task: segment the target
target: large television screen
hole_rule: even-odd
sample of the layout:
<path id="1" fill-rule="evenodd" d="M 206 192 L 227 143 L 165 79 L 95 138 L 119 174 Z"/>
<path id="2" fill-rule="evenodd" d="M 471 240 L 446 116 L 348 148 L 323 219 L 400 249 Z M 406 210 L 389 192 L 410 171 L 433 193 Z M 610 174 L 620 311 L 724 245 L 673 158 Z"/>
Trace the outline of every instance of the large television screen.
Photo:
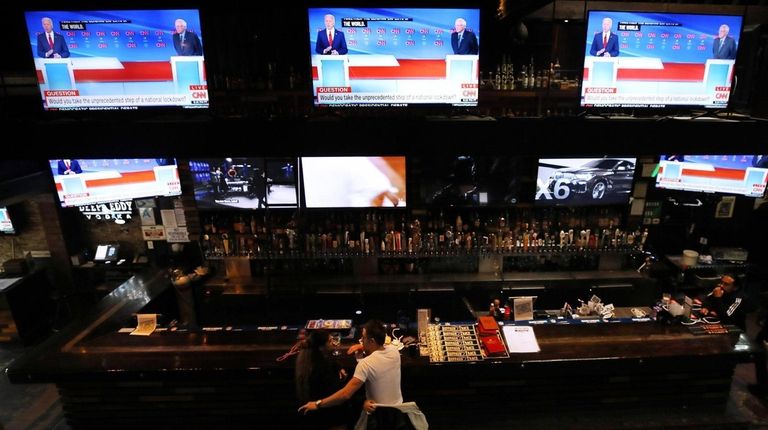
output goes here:
<path id="1" fill-rule="evenodd" d="M 190 159 L 190 169 L 193 178 L 195 199 L 199 209 L 255 209 L 287 207 L 294 208 L 298 207 L 297 184 L 297 158 L 234 158 L 230 157 L 214 159 Z"/>
<path id="2" fill-rule="evenodd" d="M 406 207 L 406 160 L 404 156 L 386 157 L 361 157 L 301 157 L 301 170 L 305 204 L 309 208 L 385 207 Z"/>
<path id="3" fill-rule="evenodd" d="M 632 190 L 636 158 L 559 158 L 557 159 L 539 159 L 535 200 L 536 204 L 591 205 L 620 204 L 627 204 Z"/>
<path id="4" fill-rule="evenodd" d="M 198 10 L 180 10 L 32 11 L 25 13 L 29 40 L 35 64 L 43 105 L 46 110 L 133 110 L 148 107 L 208 108 L 207 78 L 204 67 L 203 40 Z"/>
<path id="5" fill-rule="evenodd" d="M 146 197 L 161 196 L 174 196 L 182 193 L 175 159 L 55 159 L 49 161 L 56 188 L 62 207 L 77 206 Z"/>
<path id="6" fill-rule="evenodd" d="M 462 106 L 476 106 L 478 98 L 480 23 L 480 9 L 351 8 L 309 8 L 309 52 L 311 56 L 313 97 L 316 106 L 399 106 L 432 104 Z"/>
<path id="7" fill-rule="evenodd" d="M 656 12 L 630 12 L 593 10 L 588 12 L 581 100 L 582 107 L 645 108 L 687 107 L 692 108 L 723 108 L 727 106 L 732 90 L 732 81 L 742 27 L 742 17 L 731 15 L 711 15 Z"/>
<path id="8" fill-rule="evenodd" d="M 760 197 L 764 195 L 768 178 L 768 155 L 661 155 L 656 184 L 660 188 L 689 191 L 718 192 L 743 195 L 751 197 Z"/>
<path id="9" fill-rule="evenodd" d="M 0 234 L 15 234 L 16 232 L 13 224 L 6 207 L 0 207 Z"/>
<path id="10" fill-rule="evenodd" d="M 409 187 L 413 195 L 418 197 L 418 202 L 427 206 L 454 207 L 500 207 L 518 204 L 520 185 L 524 163 L 519 158 L 506 156 L 477 156 L 473 155 L 451 156 L 437 156 L 410 158 Z"/>

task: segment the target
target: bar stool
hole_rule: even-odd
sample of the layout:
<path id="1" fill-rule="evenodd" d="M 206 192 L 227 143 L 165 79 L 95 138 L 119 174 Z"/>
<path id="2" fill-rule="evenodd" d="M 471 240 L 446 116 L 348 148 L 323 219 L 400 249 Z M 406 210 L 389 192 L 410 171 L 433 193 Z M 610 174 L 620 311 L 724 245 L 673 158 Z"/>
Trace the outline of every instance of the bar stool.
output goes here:
<path id="1" fill-rule="evenodd" d="M 48 297 L 55 305 L 55 310 L 50 323 L 52 332 L 57 332 L 61 330 L 62 326 L 66 324 L 73 315 L 71 306 L 69 302 L 72 294 L 55 290 L 50 293 Z M 61 320 L 64 315 L 65 319 L 63 325 Z"/>

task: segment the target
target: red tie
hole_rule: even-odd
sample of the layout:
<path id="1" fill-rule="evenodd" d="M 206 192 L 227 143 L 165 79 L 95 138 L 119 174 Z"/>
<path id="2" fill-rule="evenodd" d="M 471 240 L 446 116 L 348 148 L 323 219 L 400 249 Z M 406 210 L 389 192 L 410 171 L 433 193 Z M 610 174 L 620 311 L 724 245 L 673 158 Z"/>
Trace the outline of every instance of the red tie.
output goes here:
<path id="1" fill-rule="evenodd" d="M 53 49 L 54 45 L 52 36 L 50 35 L 52 34 L 48 34 L 48 40 L 50 47 L 50 49 Z"/>
<path id="2" fill-rule="evenodd" d="M 608 35 L 604 35 L 603 42 L 603 48 L 606 48 L 608 39 Z"/>
<path id="3" fill-rule="evenodd" d="M 333 42 L 333 32 L 329 32 L 328 35 L 329 45 L 332 46 Z"/>

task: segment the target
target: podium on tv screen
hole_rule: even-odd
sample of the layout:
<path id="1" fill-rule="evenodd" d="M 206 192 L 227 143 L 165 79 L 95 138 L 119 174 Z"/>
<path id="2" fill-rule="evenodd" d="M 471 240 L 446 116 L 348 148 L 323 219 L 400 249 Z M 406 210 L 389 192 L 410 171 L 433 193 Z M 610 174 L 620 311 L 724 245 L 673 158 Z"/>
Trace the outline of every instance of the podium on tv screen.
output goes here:
<path id="1" fill-rule="evenodd" d="M 349 76 L 349 64 L 347 55 L 314 55 L 314 62 L 317 68 L 318 78 L 318 87 L 350 87 Z"/>
<path id="2" fill-rule="evenodd" d="M 734 69 L 735 60 L 723 59 L 708 59 L 705 64 L 705 70 L 703 79 L 707 93 L 713 95 L 713 98 L 717 97 L 717 93 L 729 93 Z M 728 98 L 724 96 L 720 96 L 725 98 L 719 101 L 727 102 Z"/>
<path id="3" fill-rule="evenodd" d="M 619 57 L 587 57 L 586 60 L 585 65 L 589 71 L 588 79 L 585 79 L 584 86 L 607 88 L 615 88 L 617 84 L 616 85 Z"/>
<path id="4" fill-rule="evenodd" d="M 446 55 L 446 79 L 449 81 L 464 83 L 477 83 L 478 79 L 478 55 Z"/>
<path id="5" fill-rule="evenodd" d="M 190 90 L 190 85 L 202 85 L 205 83 L 204 60 L 204 56 L 172 56 L 170 58 L 174 85 L 178 93 L 188 93 Z"/>
<path id="6" fill-rule="evenodd" d="M 53 58 L 49 59 L 35 59 L 41 71 L 44 83 L 41 87 L 41 90 L 71 90 L 76 89 L 72 60 L 69 58 Z"/>

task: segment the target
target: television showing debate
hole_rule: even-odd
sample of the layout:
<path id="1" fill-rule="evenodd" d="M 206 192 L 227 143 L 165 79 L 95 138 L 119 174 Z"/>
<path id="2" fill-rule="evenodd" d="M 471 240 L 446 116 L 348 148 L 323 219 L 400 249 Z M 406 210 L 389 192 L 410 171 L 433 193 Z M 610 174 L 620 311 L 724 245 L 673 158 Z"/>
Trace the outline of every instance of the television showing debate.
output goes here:
<path id="1" fill-rule="evenodd" d="M 15 234 L 16 232 L 13 224 L 6 207 L 0 207 L 0 234 Z"/>
<path id="2" fill-rule="evenodd" d="M 37 74 L 44 110 L 134 110 L 151 107 L 208 108 L 207 79 L 204 66 L 204 43 L 198 10 L 113 10 L 109 11 L 31 11 L 25 13 L 29 40 Z"/>
<path id="3" fill-rule="evenodd" d="M 478 64 L 480 45 L 480 10 L 475 9 L 356 8 L 309 8 L 309 46 L 312 68 L 313 97 L 316 106 L 399 106 L 431 104 L 461 106 L 476 106 L 478 99 Z"/>
<path id="4" fill-rule="evenodd" d="M 193 178 L 195 199 L 199 209 L 243 209 L 290 208 L 298 208 L 297 183 L 297 158 L 236 158 L 229 157 L 216 159 L 190 159 L 190 169 Z"/>
<path id="5" fill-rule="evenodd" d="M 722 155 L 662 155 L 660 161 L 656 183 L 657 187 L 677 190 L 707 192 L 717 192 L 735 194 L 751 197 L 763 197 L 768 179 L 768 155 Z"/>
<path id="6" fill-rule="evenodd" d="M 49 161 L 56 188 L 62 207 L 77 206 L 146 197 L 161 196 L 174 196 L 182 193 L 175 159 L 55 159 Z"/>
<path id="7" fill-rule="evenodd" d="M 684 107 L 717 109 L 727 107 L 732 90 L 732 83 L 742 27 L 742 17 L 733 15 L 712 15 L 657 12 L 632 12 L 592 10 L 588 12 L 581 100 L 582 107 L 649 108 Z"/>

